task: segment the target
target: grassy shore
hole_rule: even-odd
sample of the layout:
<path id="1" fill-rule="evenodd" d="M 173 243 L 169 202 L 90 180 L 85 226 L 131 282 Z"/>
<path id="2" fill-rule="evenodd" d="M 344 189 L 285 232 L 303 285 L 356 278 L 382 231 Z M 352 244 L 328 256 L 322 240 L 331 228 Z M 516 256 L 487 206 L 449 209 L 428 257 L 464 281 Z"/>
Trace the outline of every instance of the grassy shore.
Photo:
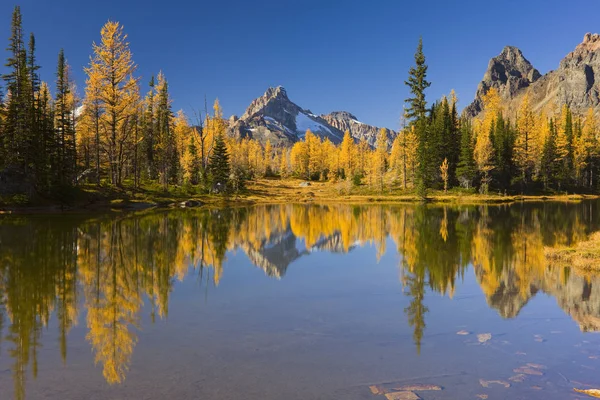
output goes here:
<path id="1" fill-rule="evenodd" d="M 553 266 L 564 267 L 572 267 L 585 273 L 594 272 L 600 272 L 600 232 L 596 232 L 590 236 L 588 240 L 577 243 L 574 247 L 545 248 L 546 257 Z"/>
<path id="2" fill-rule="evenodd" d="M 16 196 L 0 199 L 0 212 L 54 212 L 117 209 L 144 209 L 154 207 L 174 207 L 185 201 L 192 201 L 202 205 L 225 206 L 239 206 L 255 204 L 314 203 L 326 204 L 331 203 L 344 203 L 363 204 L 374 203 L 383 204 L 416 203 L 424 200 L 414 192 L 403 190 L 399 187 L 379 191 L 364 185 L 354 186 L 349 182 L 307 182 L 296 179 L 261 179 L 247 182 L 246 189 L 241 193 L 227 196 L 206 194 L 193 187 L 171 187 L 167 190 L 158 185 L 146 185 L 135 189 L 129 185 L 119 188 L 110 186 L 82 185 L 50 198 L 41 198 L 30 200 L 23 196 Z M 568 194 L 522 195 L 503 195 L 495 193 L 484 195 L 461 189 L 454 189 L 446 193 L 439 191 L 429 191 L 425 200 L 430 203 L 449 204 L 503 204 L 524 201 L 578 201 L 599 197 L 594 195 Z"/>

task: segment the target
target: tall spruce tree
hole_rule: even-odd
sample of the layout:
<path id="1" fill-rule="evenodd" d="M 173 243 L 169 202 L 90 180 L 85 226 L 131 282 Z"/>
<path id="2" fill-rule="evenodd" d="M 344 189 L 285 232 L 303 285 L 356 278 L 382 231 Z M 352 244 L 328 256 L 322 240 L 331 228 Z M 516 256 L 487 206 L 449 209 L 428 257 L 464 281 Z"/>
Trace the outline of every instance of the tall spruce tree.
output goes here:
<path id="1" fill-rule="evenodd" d="M 208 168 L 214 190 L 224 190 L 227 186 L 230 174 L 230 166 L 228 150 L 222 133 L 219 133 L 216 138 L 214 148 L 209 160 L 209 168 Z"/>
<path id="2" fill-rule="evenodd" d="M 22 18 L 19 6 L 15 6 L 13 13 L 11 25 L 11 36 L 9 40 L 9 57 L 5 65 L 10 71 L 2 76 L 6 84 L 6 88 L 9 94 L 8 99 L 4 132 L 4 139 L 5 157 L 4 161 L 5 165 L 16 167 L 27 174 L 31 173 L 31 160 L 36 154 L 32 154 L 30 146 L 32 142 L 30 127 L 31 103 L 31 95 L 29 76 L 27 65 L 27 53 L 23 39 Z"/>
<path id="3" fill-rule="evenodd" d="M 75 150 L 75 132 L 73 124 L 72 113 L 69 103 L 70 85 L 68 74 L 68 68 L 63 50 L 61 49 L 58 56 L 58 62 L 56 76 L 55 112 L 56 124 L 56 141 L 58 144 L 58 163 L 57 168 L 59 181 L 62 185 L 71 184 L 74 178 L 75 172 L 73 168 L 74 164 Z"/>
<path id="4" fill-rule="evenodd" d="M 427 133 L 428 129 L 427 112 L 427 107 L 425 90 L 432 84 L 426 80 L 428 68 L 423 50 L 423 43 L 421 37 L 415 55 L 415 65 L 409 69 L 409 75 L 408 80 L 404 82 L 409 88 L 412 96 L 404 101 L 409 104 L 406 110 L 406 117 L 415 127 L 418 140 L 417 157 L 419 165 L 416 178 L 418 190 L 422 196 L 425 196 L 428 185 L 428 173 L 431 164 L 428 152 L 428 140 Z"/>
<path id="5" fill-rule="evenodd" d="M 548 190 L 554 182 L 556 177 L 557 163 L 556 140 L 556 127 L 552 119 L 548 122 L 549 126 L 549 133 L 547 136 L 543 146 L 540 170 L 540 174 L 542 178 L 545 190 Z"/>
<path id="6" fill-rule="evenodd" d="M 470 119 L 463 118 L 461 122 L 461 132 L 460 153 L 458 165 L 456 171 L 457 179 L 462 186 L 468 189 L 470 188 L 476 175 L 476 166 L 474 157 L 473 132 Z"/>

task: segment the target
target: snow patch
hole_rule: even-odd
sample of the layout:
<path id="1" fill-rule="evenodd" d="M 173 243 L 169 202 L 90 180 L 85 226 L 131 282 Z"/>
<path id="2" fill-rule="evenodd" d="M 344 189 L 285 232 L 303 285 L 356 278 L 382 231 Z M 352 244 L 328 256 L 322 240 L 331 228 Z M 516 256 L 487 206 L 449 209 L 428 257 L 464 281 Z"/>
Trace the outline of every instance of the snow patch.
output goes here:
<path id="1" fill-rule="evenodd" d="M 315 121 L 308 116 L 300 112 L 296 117 L 296 125 L 298 137 L 304 138 L 307 130 L 310 130 L 315 133 L 320 132 L 325 132 L 331 135 L 334 135 L 329 128 L 320 123 Z"/>

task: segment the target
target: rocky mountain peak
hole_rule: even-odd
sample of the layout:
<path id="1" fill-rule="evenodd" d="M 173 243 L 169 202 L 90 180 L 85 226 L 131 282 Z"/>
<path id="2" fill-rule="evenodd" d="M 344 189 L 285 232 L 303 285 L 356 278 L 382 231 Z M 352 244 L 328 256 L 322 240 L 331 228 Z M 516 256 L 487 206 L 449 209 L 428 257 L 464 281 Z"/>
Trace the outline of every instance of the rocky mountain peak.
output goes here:
<path id="1" fill-rule="evenodd" d="M 258 114 L 264 113 L 267 110 L 277 109 L 281 112 L 286 109 L 286 107 L 290 109 L 289 112 L 298 108 L 296 105 L 289 100 L 286 90 L 281 85 L 276 87 L 269 87 L 262 96 L 259 97 L 252 101 L 250 105 L 240 119 L 248 119 Z"/>
<path id="2" fill-rule="evenodd" d="M 512 46 L 506 46 L 498 56 L 492 58 L 489 63 L 483 79 L 479 84 L 474 102 L 466 108 L 466 112 L 471 116 L 475 116 L 483 110 L 483 97 L 491 88 L 495 88 L 503 100 L 507 100 L 512 98 L 521 90 L 528 87 L 539 79 L 541 75 L 525 57 L 519 48 Z"/>
<path id="3" fill-rule="evenodd" d="M 263 95 L 253 100 L 245 112 L 239 119 L 231 118 L 228 122 L 229 135 L 236 137 L 250 137 L 265 143 L 268 139 L 274 146 L 288 146 L 303 139 L 307 129 L 322 138 L 326 138 L 335 143 L 339 143 L 343 140 L 344 131 L 348 130 L 356 141 L 363 139 L 374 146 L 379 128 L 358 121 L 354 115 L 345 111 L 338 111 L 325 115 L 317 116 L 308 109 L 304 109 L 290 100 L 285 89 L 281 86 L 268 88 Z M 396 137 L 396 132 L 387 130 L 390 142 Z"/>
<path id="4" fill-rule="evenodd" d="M 358 118 L 352 114 L 346 111 L 334 111 L 326 115 L 322 115 L 322 117 L 327 117 L 345 119 L 354 120 L 358 120 Z"/>
<path id="5" fill-rule="evenodd" d="M 575 113 L 582 114 L 591 107 L 600 112 L 600 83 L 597 78 L 600 73 L 600 34 L 587 33 L 581 43 L 577 45 L 573 51 L 560 61 L 559 68 L 542 76 L 529 62 L 518 48 L 510 46 L 505 47 L 500 55 L 491 59 L 483 79 L 479 85 L 475 99 L 464 111 L 471 116 L 477 116 L 483 109 L 482 97 L 492 86 L 497 89 L 502 99 L 505 110 L 510 117 L 514 117 L 525 93 L 529 93 L 530 101 L 535 111 L 543 109 L 551 115 L 559 111 L 562 105 L 568 104 Z"/>
<path id="6" fill-rule="evenodd" d="M 600 47 L 600 34 L 596 34 L 588 33 L 584 36 L 583 42 L 579 45 L 577 46 L 576 50 L 580 50 L 595 51 L 599 49 Z"/>

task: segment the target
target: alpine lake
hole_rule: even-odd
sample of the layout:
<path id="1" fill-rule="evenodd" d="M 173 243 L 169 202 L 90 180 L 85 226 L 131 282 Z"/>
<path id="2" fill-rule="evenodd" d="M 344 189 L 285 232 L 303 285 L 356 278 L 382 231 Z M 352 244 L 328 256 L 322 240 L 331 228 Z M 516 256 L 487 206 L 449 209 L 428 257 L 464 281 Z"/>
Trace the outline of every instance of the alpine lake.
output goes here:
<path id="1" fill-rule="evenodd" d="M 260 205 L 244 208 L 191 208 L 124 213 L 51 215 L 0 215 L 0 399 L 216 399 L 220 400 L 395 399 L 589 399 L 577 390 L 600 388 L 600 275 L 548 261 L 547 249 L 576 244 L 600 229 L 600 201 L 516 203 L 511 205 L 436 206 L 432 205 Z"/>

